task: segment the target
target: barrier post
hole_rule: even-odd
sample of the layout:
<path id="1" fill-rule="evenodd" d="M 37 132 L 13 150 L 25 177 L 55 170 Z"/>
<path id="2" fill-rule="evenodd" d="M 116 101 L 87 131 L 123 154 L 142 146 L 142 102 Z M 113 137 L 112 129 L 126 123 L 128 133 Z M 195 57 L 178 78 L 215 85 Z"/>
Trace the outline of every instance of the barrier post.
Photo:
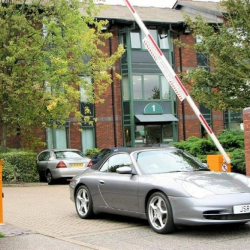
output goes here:
<path id="1" fill-rule="evenodd" d="M 3 192 L 2 187 L 2 174 L 3 164 L 4 160 L 2 159 L 0 159 L 0 224 L 4 223 L 3 222 L 3 194 L 2 190 Z"/>

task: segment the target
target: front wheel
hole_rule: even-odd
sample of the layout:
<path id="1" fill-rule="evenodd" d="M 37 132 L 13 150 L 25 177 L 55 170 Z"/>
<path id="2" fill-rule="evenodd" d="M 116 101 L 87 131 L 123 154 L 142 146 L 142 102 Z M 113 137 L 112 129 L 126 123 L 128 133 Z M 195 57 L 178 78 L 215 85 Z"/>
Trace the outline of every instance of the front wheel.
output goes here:
<path id="1" fill-rule="evenodd" d="M 86 186 L 80 186 L 77 190 L 75 198 L 75 204 L 77 213 L 80 218 L 85 219 L 91 218 L 93 215 L 93 205 L 92 198 L 90 192 Z"/>
<path id="2" fill-rule="evenodd" d="M 148 221 L 152 229 L 156 232 L 160 234 L 164 234 L 173 232 L 176 228 L 174 223 L 173 220 L 173 215 L 170 203 L 168 199 L 164 194 L 160 192 L 156 192 L 151 195 L 148 201 L 147 206 L 147 213 Z"/>

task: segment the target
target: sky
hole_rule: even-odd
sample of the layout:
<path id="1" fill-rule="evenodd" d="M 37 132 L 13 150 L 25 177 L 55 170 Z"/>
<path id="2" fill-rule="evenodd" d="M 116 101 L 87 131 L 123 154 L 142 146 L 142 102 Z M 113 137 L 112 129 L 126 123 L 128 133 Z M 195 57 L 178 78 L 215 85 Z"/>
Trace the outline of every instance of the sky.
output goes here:
<path id="1" fill-rule="evenodd" d="M 144 6 L 161 7 L 167 7 L 172 8 L 176 1 L 177 0 L 129 0 L 130 3 L 134 6 Z M 104 2 L 104 4 L 119 5 L 125 5 L 123 0 L 96 0 L 96 2 Z M 211 1 L 218 2 L 221 0 L 198 0 L 201 1 Z"/>

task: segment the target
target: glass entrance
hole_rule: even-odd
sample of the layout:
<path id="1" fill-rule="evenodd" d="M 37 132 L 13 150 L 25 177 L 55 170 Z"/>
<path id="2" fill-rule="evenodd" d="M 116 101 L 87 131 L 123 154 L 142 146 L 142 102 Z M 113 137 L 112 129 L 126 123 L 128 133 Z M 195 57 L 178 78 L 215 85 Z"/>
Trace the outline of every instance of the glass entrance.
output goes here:
<path id="1" fill-rule="evenodd" d="M 161 125 L 146 125 L 146 132 L 147 130 L 146 139 L 146 144 L 158 144 L 162 143 L 162 138 L 161 140 L 162 136 Z"/>
<path id="2" fill-rule="evenodd" d="M 136 125 L 135 130 L 135 146 L 138 147 L 146 145 L 164 144 L 173 141 L 173 124 L 171 121 L 170 123 L 162 124 L 140 124 Z"/>

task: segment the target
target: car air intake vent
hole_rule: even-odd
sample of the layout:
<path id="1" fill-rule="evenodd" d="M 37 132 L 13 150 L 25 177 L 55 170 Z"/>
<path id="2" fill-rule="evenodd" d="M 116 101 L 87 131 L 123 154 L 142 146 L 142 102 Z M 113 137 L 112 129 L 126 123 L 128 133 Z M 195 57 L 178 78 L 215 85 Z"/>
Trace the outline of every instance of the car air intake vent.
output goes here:
<path id="1" fill-rule="evenodd" d="M 239 220 L 250 219 L 250 213 L 244 214 L 232 214 L 226 213 L 222 211 L 207 211 L 203 213 L 203 215 L 205 219 L 214 220 Z"/>

